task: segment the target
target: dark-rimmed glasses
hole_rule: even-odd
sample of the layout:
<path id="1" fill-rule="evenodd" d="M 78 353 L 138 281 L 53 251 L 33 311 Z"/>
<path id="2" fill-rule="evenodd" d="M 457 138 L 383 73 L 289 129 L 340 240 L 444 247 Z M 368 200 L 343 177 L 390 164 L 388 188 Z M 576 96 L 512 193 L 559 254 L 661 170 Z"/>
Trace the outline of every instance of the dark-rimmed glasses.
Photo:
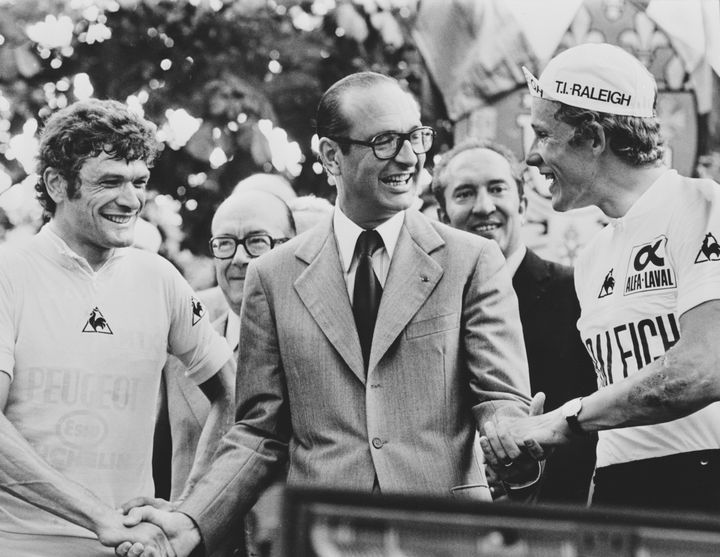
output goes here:
<path id="1" fill-rule="evenodd" d="M 409 141 L 413 152 L 418 155 L 426 153 L 432 148 L 436 132 L 432 127 L 424 126 L 415 128 L 407 133 L 393 132 L 382 132 L 372 137 L 369 141 L 365 141 L 348 138 L 332 136 L 327 137 L 340 143 L 361 145 L 372 148 L 374 156 L 380 160 L 387 160 L 395 158 L 402 148 L 405 141 Z"/>
<path id="2" fill-rule="evenodd" d="M 273 238 L 268 234 L 252 234 L 242 238 L 231 235 L 219 235 L 212 238 L 209 243 L 210 249 L 213 256 L 218 259 L 229 259 L 234 257 L 236 253 L 238 244 L 242 245 L 249 257 L 254 258 L 258 257 L 268 252 L 276 246 L 286 242 L 289 238 Z"/>

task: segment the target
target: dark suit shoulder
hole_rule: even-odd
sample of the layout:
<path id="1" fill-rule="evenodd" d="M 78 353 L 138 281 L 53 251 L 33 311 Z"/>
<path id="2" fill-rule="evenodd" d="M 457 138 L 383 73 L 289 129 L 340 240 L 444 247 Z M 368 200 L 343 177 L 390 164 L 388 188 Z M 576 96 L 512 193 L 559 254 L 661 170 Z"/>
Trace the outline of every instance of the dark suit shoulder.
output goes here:
<path id="1" fill-rule="evenodd" d="M 551 296 L 563 298 L 572 302 L 579 310 L 574 285 L 574 271 L 572 267 L 544 259 L 539 256 L 533 251 L 528 249 L 526 254 L 516 272 L 513 278 L 513 284 L 518 296 L 529 296 L 534 298 Z"/>

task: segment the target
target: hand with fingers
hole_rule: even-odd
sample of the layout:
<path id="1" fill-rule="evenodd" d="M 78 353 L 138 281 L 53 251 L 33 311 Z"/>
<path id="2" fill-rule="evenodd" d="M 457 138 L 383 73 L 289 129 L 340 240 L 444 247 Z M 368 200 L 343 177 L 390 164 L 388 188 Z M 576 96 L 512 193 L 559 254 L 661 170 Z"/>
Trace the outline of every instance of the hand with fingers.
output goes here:
<path id="1" fill-rule="evenodd" d="M 163 531 L 159 527 L 149 523 L 141 523 L 127 529 L 126 539 L 137 540 L 133 542 L 127 540 L 120 544 L 126 544 L 126 550 L 121 553 L 118 552 L 118 546 L 115 550 L 116 555 L 124 557 L 178 557 L 170 541 Z"/>
<path id="2" fill-rule="evenodd" d="M 542 413 L 545 400 L 545 393 L 538 393 L 532 399 L 528 418 L 500 418 L 495 421 L 487 421 L 484 426 L 484 434 L 480 438 L 480 444 L 483 451 L 486 463 L 501 482 L 511 484 L 523 484 L 529 480 L 536 479 L 538 475 L 538 462 L 543 461 L 547 455 L 542 443 L 543 437 L 535 438 L 534 420 L 544 417 Z"/>
<path id="3" fill-rule="evenodd" d="M 127 515 L 133 508 L 140 507 L 149 506 L 159 510 L 170 511 L 175 510 L 180 503 L 180 501 L 173 501 L 171 502 L 161 498 L 142 496 L 138 496 L 127 501 L 121 506 L 121 510 L 124 515 Z"/>
<path id="4" fill-rule="evenodd" d="M 149 504 L 129 507 L 123 523 L 128 529 L 145 525 L 159 528 L 167 538 L 169 547 L 171 551 L 166 554 L 171 557 L 187 557 L 200 543 L 201 539 L 200 534 L 195 524 L 190 517 L 180 512 L 173 510 L 172 504 L 160 499 L 149 498 L 129 501 L 126 505 L 135 502 L 151 502 L 161 508 Z M 129 539 L 117 545 L 115 551 L 117 557 L 153 557 L 166 555 L 161 553 L 154 553 L 155 547 L 134 543 Z"/>
<path id="5" fill-rule="evenodd" d="M 115 547 L 126 540 L 129 548 L 135 547 L 135 553 L 126 553 L 131 557 L 137 557 L 137 548 L 142 548 L 146 557 L 175 557 L 175 554 L 167 537 L 159 526 L 147 523 L 141 523 L 130 525 L 124 524 L 124 517 L 119 511 L 113 511 L 101 519 L 96 532 L 100 542 L 107 547 Z"/>

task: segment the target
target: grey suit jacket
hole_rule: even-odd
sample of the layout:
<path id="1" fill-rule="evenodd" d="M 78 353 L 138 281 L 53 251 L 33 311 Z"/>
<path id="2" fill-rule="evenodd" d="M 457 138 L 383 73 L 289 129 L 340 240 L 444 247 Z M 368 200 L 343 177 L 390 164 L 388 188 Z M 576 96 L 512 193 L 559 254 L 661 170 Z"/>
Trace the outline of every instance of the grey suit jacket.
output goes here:
<path id="1" fill-rule="evenodd" d="M 212 470 L 180 508 L 197 522 L 208 550 L 222 537 L 230 517 L 247 511 L 272 471 L 289 456 L 288 484 L 336 487 L 371 492 L 376 477 L 382 492 L 446 494 L 456 485 L 484 483 L 484 472 L 472 453 L 475 429 L 497 413 L 526 414 L 529 403 L 529 379 L 517 304 L 503 256 L 494 242 L 430 221 L 415 211 L 407 211 L 385 284 L 372 345 L 367 379 L 330 217 L 320 225 L 252 262 L 247 272 L 242 312 L 237 389 L 237 422 L 226 435 Z"/>

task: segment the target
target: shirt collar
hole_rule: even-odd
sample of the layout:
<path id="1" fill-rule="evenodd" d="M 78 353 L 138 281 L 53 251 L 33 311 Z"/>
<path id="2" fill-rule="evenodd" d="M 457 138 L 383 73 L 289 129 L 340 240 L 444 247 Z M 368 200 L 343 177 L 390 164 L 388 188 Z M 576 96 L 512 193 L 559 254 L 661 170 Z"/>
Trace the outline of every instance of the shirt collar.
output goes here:
<path id="1" fill-rule="evenodd" d="M 346 274 L 349 271 L 353 258 L 358 237 L 363 229 L 347 217 L 337 205 L 334 207 L 333 222 L 334 231 L 343 269 Z M 382 239 L 389 258 L 391 261 L 404 221 L 405 211 L 401 211 L 375 228 L 380 235 Z"/>
<path id="2" fill-rule="evenodd" d="M 521 246 L 509 255 L 507 256 L 505 265 L 509 272 L 511 276 L 514 276 L 518 269 L 527 252 L 527 248 L 525 245 L 521 245 Z"/>
<path id="3" fill-rule="evenodd" d="M 41 250 L 47 255 L 58 262 L 59 264 L 68 269 L 81 268 L 91 273 L 94 272 L 87 260 L 73 250 L 69 246 L 55 231 L 51 222 L 42 227 L 37 236 L 40 241 Z M 112 254 L 104 264 L 103 267 L 113 260 L 125 254 L 128 248 L 115 248 Z"/>

